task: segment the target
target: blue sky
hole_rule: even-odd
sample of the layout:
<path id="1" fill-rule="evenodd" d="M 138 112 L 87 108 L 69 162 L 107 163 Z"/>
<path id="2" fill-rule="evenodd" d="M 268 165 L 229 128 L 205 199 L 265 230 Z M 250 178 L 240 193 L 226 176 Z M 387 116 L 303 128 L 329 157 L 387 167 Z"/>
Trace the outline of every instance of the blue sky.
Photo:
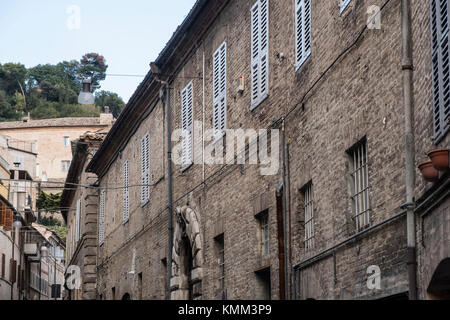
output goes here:
<path id="1" fill-rule="evenodd" d="M 124 1 L 88 0 L 7 0 L 0 0 L 0 63 L 19 62 L 28 67 L 48 63 L 55 64 L 61 61 L 78 60 L 87 52 L 98 52 L 105 56 L 109 67 L 107 73 L 115 74 L 145 75 L 149 69 L 149 63 L 155 59 L 194 4 L 195 0 L 128 0 Z M 127 102 L 143 78 L 129 77 L 110 77 L 102 83 L 102 89 L 117 92 Z M 79 29 L 67 26 L 76 26 L 76 11 L 70 11 L 71 6 L 77 6 L 80 10 Z"/>

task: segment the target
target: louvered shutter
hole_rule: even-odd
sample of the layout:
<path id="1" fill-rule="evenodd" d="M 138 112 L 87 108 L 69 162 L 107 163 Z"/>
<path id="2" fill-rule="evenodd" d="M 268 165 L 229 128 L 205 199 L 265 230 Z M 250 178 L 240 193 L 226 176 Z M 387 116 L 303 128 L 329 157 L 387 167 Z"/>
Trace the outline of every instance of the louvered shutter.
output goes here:
<path id="1" fill-rule="evenodd" d="M 14 214 L 11 209 L 10 209 L 6 207 L 5 221 L 4 230 L 5 231 L 12 231 L 13 227 L 13 220 Z"/>
<path id="2" fill-rule="evenodd" d="M 226 128 L 226 43 L 224 42 L 216 51 L 213 56 L 213 123 L 215 140 L 220 139 L 224 135 Z"/>
<path id="3" fill-rule="evenodd" d="M 105 220 L 105 190 L 101 190 L 100 195 L 99 222 L 99 226 L 98 237 L 99 245 L 101 245 L 104 243 L 105 225 L 104 226 Z"/>
<path id="4" fill-rule="evenodd" d="M 268 53 L 269 33 L 268 29 L 269 15 L 268 0 L 258 0 L 251 9 L 251 109 L 254 109 L 260 102 L 266 98 L 268 91 L 269 68 L 268 61 Z"/>
<path id="5" fill-rule="evenodd" d="M 181 109 L 182 119 L 182 168 L 185 169 L 191 165 L 193 161 L 193 84 L 191 81 L 182 91 L 181 95 L 182 99 L 182 107 Z"/>
<path id="6" fill-rule="evenodd" d="M 129 219 L 129 162 L 128 160 L 124 162 L 123 167 L 123 179 L 124 183 L 123 194 L 123 223 L 125 224 Z"/>
<path id="7" fill-rule="evenodd" d="M 148 132 L 141 140 L 141 185 L 142 183 L 141 190 L 141 204 L 144 205 L 148 202 L 149 198 L 150 172 L 150 136 Z"/>
<path id="8" fill-rule="evenodd" d="M 431 5 L 432 52 L 433 92 L 433 109 L 434 131 L 435 141 L 443 137 L 450 127 L 450 81 L 449 42 L 450 38 L 449 25 L 449 7 L 448 0 L 432 0 Z"/>
<path id="9" fill-rule="evenodd" d="M 5 224 L 5 215 L 6 213 L 4 204 L 0 202 L 0 227 L 4 226 Z"/>
<path id="10" fill-rule="evenodd" d="M 80 238 L 80 227 L 81 209 L 81 199 L 79 199 L 77 200 L 76 209 L 76 220 L 75 237 L 75 241 L 78 242 Z"/>
<path id="11" fill-rule="evenodd" d="M 306 60 L 310 56 L 311 52 L 311 0 L 296 0 L 295 12 L 296 28 L 296 68 L 298 69 Z"/>

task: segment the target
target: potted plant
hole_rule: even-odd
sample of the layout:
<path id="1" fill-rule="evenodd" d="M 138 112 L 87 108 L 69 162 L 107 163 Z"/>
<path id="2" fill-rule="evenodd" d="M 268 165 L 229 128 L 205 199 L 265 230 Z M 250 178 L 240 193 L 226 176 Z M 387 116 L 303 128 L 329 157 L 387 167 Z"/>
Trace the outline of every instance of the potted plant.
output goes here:
<path id="1" fill-rule="evenodd" d="M 439 178 L 439 172 L 435 168 L 433 165 L 432 161 L 428 161 L 420 164 L 418 167 L 421 172 L 424 179 L 428 182 L 436 182 Z"/>
<path id="2" fill-rule="evenodd" d="M 440 171 L 444 171 L 448 170 L 449 166 L 449 150 L 446 148 L 443 148 L 439 149 L 431 150 L 428 154 L 429 159 L 430 158 L 435 169 Z"/>

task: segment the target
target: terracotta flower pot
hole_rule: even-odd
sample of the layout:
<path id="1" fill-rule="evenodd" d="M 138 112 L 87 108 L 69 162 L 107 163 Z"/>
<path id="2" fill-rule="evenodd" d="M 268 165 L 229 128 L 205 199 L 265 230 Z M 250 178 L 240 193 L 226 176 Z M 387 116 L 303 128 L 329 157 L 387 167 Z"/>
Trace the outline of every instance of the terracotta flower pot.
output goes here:
<path id="1" fill-rule="evenodd" d="M 439 178 L 439 173 L 434 167 L 432 162 L 430 160 L 419 165 L 419 168 L 422 174 L 424 179 L 428 182 L 436 182 Z"/>
<path id="2" fill-rule="evenodd" d="M 428 153 L 428 157 L 430 158 L 435 169 L 439 170 L 440 171 L 444 171 L 448 170 L 449 166 L 449 150 L 445 148 L 441 149 L 437 149 L 433 150 Z"/>

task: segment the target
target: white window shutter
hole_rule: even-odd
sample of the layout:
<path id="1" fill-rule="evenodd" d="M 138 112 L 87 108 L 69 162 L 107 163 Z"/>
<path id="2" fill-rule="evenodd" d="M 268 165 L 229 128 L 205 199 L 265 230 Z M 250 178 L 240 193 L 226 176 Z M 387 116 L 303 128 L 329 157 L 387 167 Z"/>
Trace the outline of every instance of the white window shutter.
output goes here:
<path id="1" fill-rule="evenodd" d="M 269 13 L 268 0 L 257 0 L 251 9 L 251 80 L 251 109 L 254 109 L 261 101 L 265 99 L 268 93 L 269 68 L 268 59 L 269 35 Z"/>
<path id="2" fill-rule="evenodd" d="M 260 24 L 261 22 L 260 31 L 260 102 L 266 97 L 268 92 L 269 70 L 268 58 L 269 36 L 269 5 L 268 0 L 261 0 L 260 11 Z"/>
<path id="3" fill-rule="evenodd" d="M 123 223 L 125 224 L 129 219 L 129 162 L 128 160 L 124 162 L 123 167 L 123 179 L 124 183 L 123 194 Z"/>
<path id="4" fill-rule="evenodd" d="M 141 142 L 141 185 L 142 183 L 141 190 L 141 204 L 144 205 L 148 202 L 149 198 L 149 193 L 150 187 L 149 189 L 150 179 L 150 137 L 149 132 L 142 137 Z"/>
<path id="5" fill-rule="evenodd" d="M 226 129 L 226 43 L 224 42 L 216 51 L 213 56 L 213 115 L 213 119 L 214 135 L 216 140 L 221 138 L 224 134 Z"/>
<path id="6" fill-rule="evenodd" d="M 105 218 L 105 190 L 101 190 L 100 192 L 100 196 L 99 215 L 99 226 L 98 237 L 99 245 L 102 245 L 104 242 L 104 238 L 105 232 L 104 228 Z"/>
<path id="7" fill-rule="evenodd" d="M 432 0 L 431 5 L 432 50 L 433 96 L 433 110 L 434 132 L 435 141 L 441 139 L 450 128 L 450 57 L 449 46 L 450 39 L 449 24 L 449 7 L 448 0 Z"/>
<path id="8" fill-rule="evenodd" d="M 191 82 L 181 91 L 182 103 L 181 113 L 182 117 L 182 169 L 185 169 L 191 165 L 193 161 L 193 83 Z"/>
<path id="9" fill-rule="evenodd" d="M 259 57 L 260 51 L 260 1 L 258 0 L 251 9 L 251 66 L 251 101 L 252 110 L 259 102 L 259 87 L 260 81 L 259 77 L 260 73 L 260 61 Z"/>
<path id="10" fill-rule="evenodd" d="M 296 44 L 295 48 L 296 52 L 296 69 L 298 69 L 306 60 L 310 55 L 311 53 L 311 0 L 296 0 L 295 12 L 296 30 Z"/>

